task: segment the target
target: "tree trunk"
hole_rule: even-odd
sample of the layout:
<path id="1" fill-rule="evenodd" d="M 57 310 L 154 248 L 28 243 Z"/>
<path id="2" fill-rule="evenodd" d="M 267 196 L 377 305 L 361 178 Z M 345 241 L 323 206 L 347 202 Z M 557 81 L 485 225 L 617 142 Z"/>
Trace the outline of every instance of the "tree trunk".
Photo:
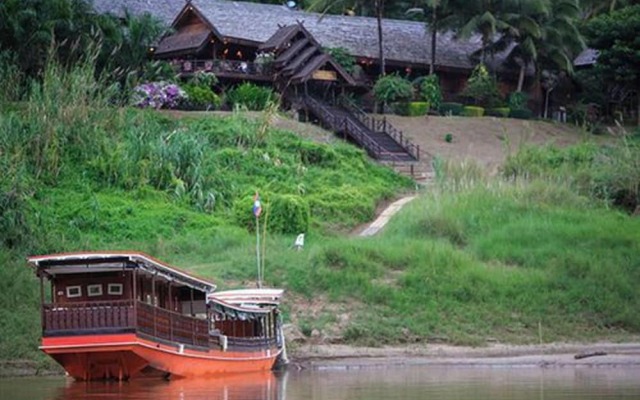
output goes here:
<path id="1" fill-rule="evenodd" d="M 521 66 L 520 65 L 519 77 L 518 81 L 517 92 L 522 92 L 523 87 L 524 83 L 526 69 L 527 67 L 527 63 L 523 62 Z"/>
<path id="2" fill-rule="evenodd" d="M 431 25 L 431 59 L 429 69 L 429 75 L 433 75 L 435 71 L 436 53 L 437 27 L 438 18 L 437 13 L 437 7 L 433 7 L 433 15 Z"/>
<path id="3" fill-rule="evenodd" d="M 383 4 L 384 0 L 376 0 L 375 6 L 376 8 L 376 14 L 378 29 L 378 39 L 379 51 L 380 71 L 380 75 L 383 76 L 385 75 L 385 65 L 383 45 L 382 17 L 383 9 Z"/>
<path id="4" fill-rule="evenodd" d="M 640 127 L 640 89 L 638 90 L 637 91 L 637 117 L 637 126 Z"/>

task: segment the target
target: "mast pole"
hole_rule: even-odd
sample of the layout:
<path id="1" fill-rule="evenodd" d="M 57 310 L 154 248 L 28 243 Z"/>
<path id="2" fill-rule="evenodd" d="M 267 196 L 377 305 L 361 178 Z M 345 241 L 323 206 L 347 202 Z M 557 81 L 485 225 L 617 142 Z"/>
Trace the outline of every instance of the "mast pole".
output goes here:
<path id="1" fill-rule="evenodd" d="M 257 262 L 258 284 L 257 282 L 258 288 L 262 287 L 261 267 L 260 248 L 260 242 L 259 223 L 259 219 L 257 215 L 256 218 L 256 250 Z"/>

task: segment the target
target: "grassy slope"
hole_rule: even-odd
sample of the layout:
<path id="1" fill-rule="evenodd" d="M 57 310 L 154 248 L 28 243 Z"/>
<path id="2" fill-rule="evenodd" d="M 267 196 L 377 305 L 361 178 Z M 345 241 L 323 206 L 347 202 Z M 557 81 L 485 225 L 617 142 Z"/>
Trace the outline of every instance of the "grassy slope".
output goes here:
<path id="1" fill-rule="evenodd" d="M 429 191 L 396 218 L 384 235 L 371 239 L 349 238 L 340 233 L 372 217 L 375 204 L 403 189 L 408 182 L 366 160 L 362 152 L 342 144 L 328 146 L 298 139 L 295 135 L 267 127 L 262 120 L 248 121 L 240 117 L 174 120 L 154 114 L 94 107 L 96 99 L 78 102 L 84 88 L 72 97 L 67 87 L 64 98 L 35 93 L 22 112 L 0 113 L 2 207 L 0 264 L 0 359 L 36 358 L 39 329 L 37 282 L 22 261 L 27 254 L 85 249 L 138 249 L 217 281 L 221 288 L 242 286 L 254 282 L 254 235 L 238 224 L 236 215 L 256 188 L 262 191 L 267 209 L 271 198 L 284 194 L 303 199 L 311 208 L 311 226 L 303 253 L 290 250 L 295 234 L 269 234 L 267 238 L 266 282 L 288 289 L 287 314 L 307 334 L 315 328 L 353 343 L 379 344 L 422 341 L 442 336 L 454 343 L 482 343 L 491 337 L 502 341 L 523 342 L 612 337 L 640 331 L 639 295 L 634 289 L 640 282 L 640 222 L 573 193 L 566 184 L 551 180 L 528 183 L 480 180 L 460 174 Z"/>

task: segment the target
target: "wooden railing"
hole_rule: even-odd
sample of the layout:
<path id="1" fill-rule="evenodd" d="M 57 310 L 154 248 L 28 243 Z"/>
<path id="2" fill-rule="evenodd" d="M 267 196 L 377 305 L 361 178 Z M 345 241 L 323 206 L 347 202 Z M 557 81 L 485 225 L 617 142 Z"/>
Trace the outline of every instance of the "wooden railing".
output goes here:
<path id="1" fill-rule="evenodd" d="M 384 156 L 393 159 L 394 155 L 390 153 L 383 147 L 369 136 L 367 131 L 368 125 L 362 126 L 360 124 L 349 117 L 349 111 L 345 111 L 345 115 L 337 115 L 320 102 L 309 96 L 304 96 L 305 105 L 330 129 L 336 132 L 343 132 L 348 135 L 367 151 L 372 158 L 379 159 Z"/>
<path id="2" fill-rule="evenodd" d="M 45 334 L 48 333 L 78 331 L 87 330 L 107 330 L 135 328 L 134 309 L 134 304 L 133 300 L 121 300 L 117 301 L 103 301 L 71 303 L 49 304 L 43 304 L 42 309 L 43 329 Z"/>
<path id="3" fill-rule="evenodd" d="M 208 347 L 209 343 L 208 324 L 206 320 L 183 315 L 179 313 L 157 307 L 138 301 L 137 304 L 137 329 L 138 331 L 157 338 L 182 343 L 193 346 Z"/>
<path id="4" fill-rule="evenodd" d="M 402 131 L 395 128 L 387 121 L 385 117 L 378 119 L 367 114 L 352 103 L 342 102 L 342 105 L 365 126 L 375 132 L 381 132 L 385 133 L 395 141 L 410 155 L 416 160 L 420 160 L 420 146 L 414 144 L 408 139 L 404 135 Z"/>
<path id="5" fill-rule="evenodd" d="M 42 311 L 43 333 L 46 336 L 74 333 L 83 333 L 137 331 L 153 337 L 194 346 L 209 347 L 208 322 L 205 320 L 187 316 L 138 301 L 128 300 L 119 301 L 103 301 L 53 304 L 44 304 Z"/>
<path id="6" fill-rule="evenodd" d="M 209 334 L 209 324 L 207 320 L 184 315 L 139 301 L 127 300 L 105 301 L 47 304 L 43 304 L 42 317 L 44 336 L 125 332 L 136 332 L 157 339 L 184 344 L 190 346 L 205 348 L 213 348 L 220 347 L 222 343 L 219 336 Z M 226 348 L 233 351 L 247 351 L 278 346 L 280 337 L 226 337 Z"/>
<path id="7" fill-rule="evenodd" d="M 209 72 L 220 75 L 236 75 L 240 76 L 245 75 L 271 79 L 274 73 L 271 63 L 257 63 L 234 60 L 215 60 L 186 60 L 172 63 L 179 73 Z"/>
<path id="8" fill-rule="evenodd" d="M 243 351 L 270 348 L 276 347 L 278 343 L 276 337 L 269 338 L 261 337 L 251 337 L 241 338 L 227 337 L 227 349 L 233 351 Z"/>

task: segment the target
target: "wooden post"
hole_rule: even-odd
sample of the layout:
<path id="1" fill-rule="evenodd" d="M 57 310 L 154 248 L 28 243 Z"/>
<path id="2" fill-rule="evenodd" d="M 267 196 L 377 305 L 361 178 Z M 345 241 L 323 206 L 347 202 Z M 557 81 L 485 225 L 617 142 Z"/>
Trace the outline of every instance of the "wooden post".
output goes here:
<path id="1" fill-rule="evenodd" d="M 44 298 L 44 280 L 43 273 L 39 273 L 40 286 L 41 306 L 41 321 L 42 331 L 44 334 L 45 326 L 45 319 Z"/>
<path id="2" fill-rule="evenodd" d="M 152 296 L 153 318 L 153 327 L 154 337 L 157 337 L 157 315 L 156 296 L 156 292 L 155 281 L 156 277 L 155 273 L 152 277 Z"/>
<path id="3" fill-rule="evenodd" d="M 190 290 L 190 313 L 193 318 L 194 315 L 194 292 L 192 287 Z"/>
<path id="4" fill-rule="evenodd" d="M 133 309 L 132 318 L 133 320 L 131 324 L 137 331 L 137 268 L 134 268 L 132 272 L 131 271 L 132 279 L 132 291 L 131 289 L 132 297 L 132 301 Z"/>
<path id="5" fill-rule="evenodd" d="M 387 123 L 386 116 L 383 116 L 383 132 L 387 133 Z"/>
<path id="6" fill-rule="evenodd" d="M 173 311 L 174 313 L 172 298 L 172 282 L 170 281 L 168 286 L 169 298 L 169 311 L 170 309 L 169 318 L 169 326 L 170 340 L 173 341 Z"/>
<path id="7" fill-rule="evenodd" d="M 420 146 L 418 145 L 416 145 L 416 159 L 419 160 L 420 158 Z"/>

